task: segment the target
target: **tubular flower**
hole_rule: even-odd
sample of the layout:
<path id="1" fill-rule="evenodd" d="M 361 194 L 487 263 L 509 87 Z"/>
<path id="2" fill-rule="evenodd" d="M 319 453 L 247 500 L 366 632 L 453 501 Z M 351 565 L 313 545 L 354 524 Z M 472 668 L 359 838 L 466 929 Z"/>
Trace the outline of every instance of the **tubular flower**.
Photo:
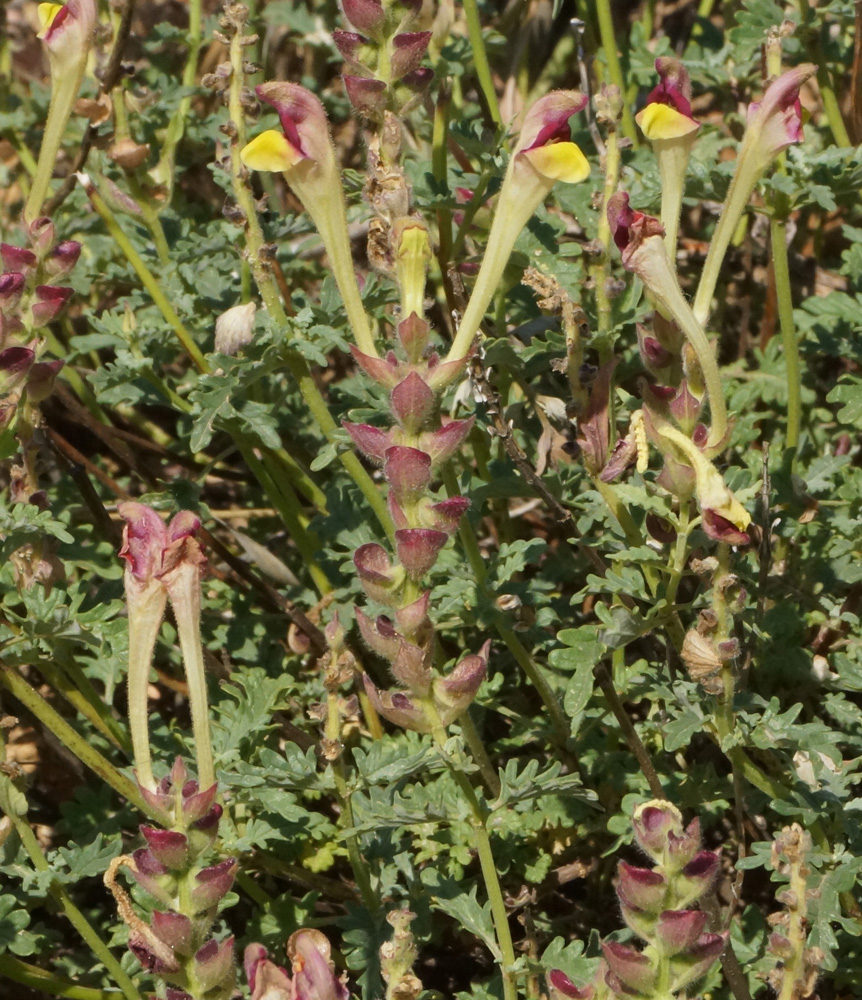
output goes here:
<path id="1" fill-rule="evenodd" d="M 202 785 L 209 786 L 213 781 L 199 630 L 200 578 L 206 561 L 194 536 L 201 523 L 191 511 L 181 511 L 167 526 L 152 508 L 132 501 L 118 504 L 118 511 L 126 522 L 120 556 L 126 560 L 125 585 L 129 624 L 129 715 L 135 761 L 141 785 L 154 788 L 149 745 L 147 693 L 151 660 L 168 596 L 174 609 L 187 673 Z"/>
<path id="2" fill-rule="evenodd" d="M 96 21 L 96 8 L 94 0 L 68 0 L 67 4 L 39 3 L 38 14 L 41 30 L 38 37 L 46 44 L 51 61 L 53 74 L 55 67 L 61 71 L 69 65 L 76 66 L 82 59 L 86 60 L 92 34 Z"/>
<path id="3" fill-rule="evenodd" d="M 244 166 L 254 170 L 282 173 L 310 216 L 322 239 L 359 348 L 367 355 L 376 356 L 370 325 L 362 304 L 354 271 L 340 174 L 325 112 L 320 100 L 304 87 L 288 82 L 270 82 L 256 87 L 257 96 L 277 110 L 282 129 L 264 131 L 248 143 L 239 153 Z"/>
<path id="4" fill-rule="evenodd" d="M 535 103 L 526 116 L 500 192 L 483 260 L 475 285 L 448 358 L 452 360 L 465 356 L 469 351 L 487 307 L 498 285 L 518 235 L 557 181 L 576 184 L 587 179 L 590 172 L 589 163 L 580 148 L 572 141 L 568 120 L 586 106 L 587 98 L 576 91 L 554 91 Z"/>
<path id="5" fill-rule="evenodd" d="M 749 106 L 745 134 L 738 155 L 737 164 L 706 259 L 692 310 L 701 324 L 706 321 L 723 259 L 738 222 L 747 204 L 754 186 L 780 152 L 803 139 L 800 88 L 816 71 L 814 64 L 803 64 L 781 75 L 767 89 L 761 101 Z"/>
<path id="6" fill-rule="evenodd" d="M 664 57 L 656 60 L 656 68 L 661 80 L 648 97 L 646 106 L 635 117 L 645 136 L 651 143 L 659 168 L 662 190 L 661 220 L 665 228 L 665 245 L 670 258 L 675 259 L 678 228 L 686 173 L 691 149 L 696 139 L 699 123 L 692 117 L 690 104 L 691 90 L 689 76 L 683 65 L 674 59 Z"/>
<path id="7" fill-rule="evenodd" d="M 32 221 L 38 216 L 47 193 L 62 137 L 85 71 L 97 15 L 96 0 L 68 0 L 67 4 L 41 3 L 38 8 L 41 30 L 39 36 L 45 44 L 50 62 L 52 82 L 51 102 L 45 127 L 36 171 L 26 203 L 24 213 L 26 219 Z"/>
<path id="8" fill-rule="evenodd" d="M 651 423 L 658 446 L 665 453 L 670 452 L 668 457 L 691 469 L 694 475 L 694 492 L 702 514 L 702 525 L 707 535 L 717 540 L 739 545 L 747 544 L 750 540 L 745 530 L 751 522 L 751 516 L 726 485 L 720 473 L 694 442 L 669 424 L 653 416 Z"/>

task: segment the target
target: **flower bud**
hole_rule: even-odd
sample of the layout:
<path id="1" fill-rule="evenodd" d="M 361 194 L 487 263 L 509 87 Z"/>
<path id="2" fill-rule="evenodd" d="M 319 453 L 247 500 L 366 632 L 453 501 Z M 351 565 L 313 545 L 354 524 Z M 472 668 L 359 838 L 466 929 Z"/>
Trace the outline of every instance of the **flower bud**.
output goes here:
<path id="1" fill-rule="evenodd" d="M 30 250 L 5 243 L 0 243 L 0 259 L 2 259 L 4 273 L 17 272 L 23 275 L 37 266 L 39 258 Z"/>
<path id="2" fill-rule="evenodd" d="M 673 956 L 691 949 L 700 937 L 705 927 L 707 916 L 703 911 L 695 910 L 668 910 L 661 913 L 656 924 L 655 939 L 663 954 L 667 956 Z"/>
<path id="3" fill-rule="evenodd" d="M 618 871 L 617 893 L 622 903 L 654 913 L 663 907 L 667 892 L 667 880 L 664 875 L 654 870 L 632 866 L 624 862 L 619 862 Z"/>
<path id="4" fill-rule="evenodd" d="M 445 726 L 456 720 L 471 704 L 479 690 L 487 672 L 488 657 L 491 644 L 488 639 L 478 654 L 471 654 L 463 658 L 448 676 L 435 679 L 433 686 L 434 699 L 441 722 Z"/>
<path id="5" fill-rule="evenodd" d="M 19 272 L 8 272 L 0 276 L 0 312 L 8 314 L 16 309 L 20 301 L 26 282 L 25 275 Z"/>
<path id="6" fill-rule="evenodd" d="M 393 676 L 400 684 L 414 694 L 423 697 L 427 695 L 431 684 L 431 649 L 421 647 L 401 639 L 399 643 L 398 651 L 391 666 Z"/>
<path id="7" fill-rule="evenodd" d="M 395 418 L 408 434 L 416 434 L 429 420 L 434 411 L 436 398 L 434 393 L 417 372 L 412 372 L 394 387 L 390 395 L 390 404 Z"/>
<path id="8" fill-rule="evenodd" d="M 429 30 L 419 32 L 408 32 L 395 35 L 391 42 L 393 46 L 391 60 L 391 80 L 396 81 L 417 70 L 427 50 L 432 34 Z"/>
<path id="9" fill-rule="evenodd" d="M 345 18 L 359 31 L 374 38 L 379 39 L 379 33 L 385 25 L 386 17 L 385 10 L 380 0 L 342 0 L 342 8 Z"/>
<path id="10" fill-rule="evenodd" d="M 32 304 L 32 318 L 34 327 L 46 325 L 58 316 L 73 293 L 73 289 L 65 287 L 60 287 L 45 285 L 40 285 L 35 288 L 36 301 Z"/>
<path id="11" fill-rule="evenodd" d="M 43 263 L 43 267 L 46 274 L 53 278 L 61 278 L 67 275 L 75 266 L 80 256 L 82 246 L 78 241 L 68 240 L 57 244 L 46 256 Z"/>
<path id="12" fill-rule="evenodd" d="M 392 490 L 396 502 L 403 507 L 412 507 L 427 490 L 431 480 L 431 457 L 420 449 L 397 446 L 388 449 L 385 454 L 384 475 Z"/>
<path id="13" fill-rule="evenodd" d="M 64 366 L 64 361 L 57 359 L 49 362 L 39 362 L 33 365 L 29 372 L 27 380 L 27 396 L 32 403 L 41 403 L 52 394 L 57 376 Z"/>
<path id="14" fill-rule="evenodd" d="M 195 914 L 202 914 L 219 903 L 232 887 L 238 867 L 236 860 L 232 858 L 227 858 L 217 864 L 204 869 L 197 873 L 195 879 L 196 883 L 191 893 L 191 911 Z"/>
<path id="15" fill-rule="evenodd" d="M 140 831 L 146 840 L 151 854 L 161 865 L 170 870 L 180 871 L 185 869 L 189 864 L 188 841 L 185 835 L 176 831 L 158 829 L 148 826 L 141 826 Z"/>
<path id="16" fill-rule="evenodd" d="M 363 639 L 370 648 L 379 655 L 390 661 L 394 660 L 397 655 L 402 639 L 389 618 L 382 615 L 373 620 L 358 607 L 355 610 L 357 624 Z"/>
<path id="17" fill-rule="evenodd" d="M 398 559 L 409 577 L 416 581 L 420 580 L 428 573 L 435 563 L 440 551 L 448 540 L 448 536 L 443 532 L 427 529 L 409 528 L 395 531 L 395 542 Z"/>
<path id="18" fill-rule="evenodd" d="M 589 984 L 582 988 L 576 987 L 565 973 L 559 970 L 552 970 L 547 977 L 552 1000 L 590 1000 L 595 997 L 595 988 Z"/>
<path id="19" fill-rule="evenodd" d="M 211 939 L 196 952 L 194 958 L 194 973 L 203 994 L 220 987 L 228 995 L 233 985 L 235 972 L 233 955 L 235 939 L 231 936 L 221 942 Z"/>
<path id="20" fill-rule="evenodd" d="M 191 952 L 193 933 L 193 926 L 190 918 L 173 911 L 161 911 L 155 910 L 152 915 L 152 927 L 157 936 L 171 948 L 174 952 L 187 957 Z"/>
<path id="21" fill-rule="evenodd" d="M 602 942 L 602 948 L 605 960 L 611 973 L 617 977 L 622 984 L 637 993 L 650 995 L 656 981 L 656 972 L 652 963 L 646 955 L 634 949 L 616 942 Z"/>
<path id="22" fill-rule="evenodd" d="M 433 727 L 426 715 L 425 710 L 412 701 L 407 694 L 401 691 L 382 691 L 377 688 L 367 674 L 363 674 L 363 683 L 369 699 L 377 712 L 393 724 L 405 729 L 422 733 L 430 733 Z"/>
<path id="23" fill-rule="evenodd" d="M 670 988 L 672 992 L 676 992 L 703 977 L 723 952 L 730 933 L 725 931 L 720 933 L 708 933 L 703 935 L 687 953 L 676 956 L 673 962 L 673 974 Z"/>
<path id="24" fill-rule="evenodd" d="M 369 599 L 388 605 L 393 606 L 398 597 L 395 592 L 403 580 L 403 570 L 399 567 L 393 567 L 383 547 L 376 543 L 368 543 L 359 547 L 354 554 L 354 562 L 362 587 Z"/>

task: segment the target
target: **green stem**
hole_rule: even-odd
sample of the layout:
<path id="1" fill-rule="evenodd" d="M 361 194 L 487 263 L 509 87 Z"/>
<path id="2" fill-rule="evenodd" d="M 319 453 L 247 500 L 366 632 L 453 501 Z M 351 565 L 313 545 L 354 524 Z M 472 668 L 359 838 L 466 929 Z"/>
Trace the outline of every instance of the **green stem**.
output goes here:
<path id="1" fill-rule="evenodd" d="M 130 192 L 140 210 L 143 220 L 151 234 L 160 264 L 167 267 L 171 261 L 170 252 L 160 218 L 143 187 L 134 175 L 130 173 L 126 176 Z M 122 93 L 115 92 L 115 100 L 122 100 Z"/>
<path id="2" fill-rule="evenodd" d="M 157 183 L 165 184 L 169 192 L 165 201 L 166 205 L 170 203 L 174 182 L 176 150 L 185 132 L 185 126 L 191 109 L 192 95 L 188 94 L 182 98 L 169 124 L 159 160 L 152 174 Z M 189 89 L 194 86 L 197 73 L 197 65 L 202 39 L 202 0 L 189 0 L 188 52 L 181 83 L 183 88 Z"/>
<path id="3" fill-rule="evenodd" d="M 74 903 L 61 885 L 52 880 L 49 886 L 49 891 L 70 923 L 113 978 L 127 1000 L 141 1000 L 141 996 L 130 978 L 96 931 L 81 911 Z M 9 808 L 5 786 L 0 795 L 0 804 L 9 817 L 34 868 L 40 872 L 50 872 L 51 868 L 36 837 L 24 816 L 18 815 L 16 809 Z M 0 780 L 0 785 L 11 785 L 11 780 L 3 776 Z"/>
<path id="4" fill-rule="evenodd" d="M 536 689 L 549 715 L 555 735 L 555 742 L 564 749 L 570 733 L 570 724 L 551 686 L 515 633 L 498 617 L 495 621 L 495 628 L 508 650 Z M 486 594 L 490 599 L 492 595 L 487 586 L 487 575 L 485 565 L 473 530 L 466 518 L 462 518 L 459 528 L 459 536 L 473 573 L 478 589 Z M 443 475 L 444 483 L 450 497 L 458 494 L 457 482 L 451 469 L 445 469 Z"/>
<path id="5" fill-rule="evenodd" d="M 711 447 L 719 445 L 726 436 L 728 427 L 727 411 L 721 381 L 721 377 L 715 353 L 695 310 L 690 307 L 679 286 L 673 266 L 662 243 L 661 247 L 667 266 L 662 263 L 662 276 L 667 279 L 652 283 L 648 286 L 656 299 L 676 322 L 693 349 L 700 365 L 710 404 L 711 422 L 707 444 Z M 698 297 L 707 279 L 706 266 L 698 289 Z M 707 259 L 707 264 L 716 244 L 714 237 Z M 728 217 L 724 210 L 718 226 Z M 707 304 L 712 300 L 710 291 Z"/>
<path id="6" fill-rule="evenodd" d="M 615 35 L 610 0 L 595 0 L 595 8 L 598 21 L 602 47 L 606 59 L 610 81 L 614 85 L 618 87 L 620 96 L 624 97 L 626 90 Z M 639 144 L 634 120 L 628 102 L 623 102 L 621 126 L 623 134 L 636 146 Z"/>
<path id="7" fill-rule="evenodd" d="M 792 295 L 786 237 L 787 230 L 786 217 L 774 214 L 770 222 L 770 233 L 779 323 L 786 368 L 787 390 L 787 422 L 786 447 L 792 451 L 792 468 L 794 472 L 798 461 L 797 451 L 799 442 L 801 418 L 801 364 L 793 314 Z"/>
<path id="8" fill-rule="evenodd" d="M 280 477 L 280 482 L 276 483 L 273 478 L 272 473 L 276 472 L 271 465 L 260 461 L 254 453 L 254 448 L 246 442 L 240 442 L 239 446 L 245 462 L 263 487 L 279 514 L 298 550 L 319 593 L 323 595 L 331 591 L 332 585 L 317 561 L 316 554 L 320 551 L 319 541 L 309 533 L 300 518 L 298 497 L 285 477 Z"/>
<path id="9" fill-rule="evenodd" d="M 91 180 L 85 175 L 78 175 L 94 209 L 104 223 L 110 234 L 132 267 L 173 330 L 177 338 L 189 355 L 200 372 L 210 372 L 210 367 L 194 340 L 167 299 L 158 282 L 120 226 L 113 212 L 95 188 Z"/>
<path id="10" fill-rule="evenodd" d="M 468 709 L 458 720 L 462 734 L 473 758 L 478 767 L 486 787 L 491 795 L 496 798 L 500 793 L 501 788 L 499 779 L 486 750 L 483 742 Z"/>
<path id="11" fill-rule="evenodd" d="M 346 832 L 345 837 L 349 858 L 356 882 L 365 907 L 373 914 L 380 910 L 380 901 L 373 887 L 368 866 L 361 852 L 356 833 Z M 341 814 L 342 825 L 348 832 L 353 828 L 354 822 L 350 790 L 348 786 L 343 758 L 339 756 L 332 764 L 332 771 L 338 796 L 342 807 Z M 327 703 L 328 707 L 325 735 L 332 745 L 341 745 L 341 728 L 337 694 L 333 691 L 328 691 Z"/>
<path id="12" fill-rule="evenodd" d="M 448 164 L 447 155 L 448 151 L 449 115 L 451 91 L 445 86 L 439 94 L 434 114 L 432 144 L 432 174 L 439 188 L 448 188 Z M 447 266 L 452 257 L 452 213 L 449 208 L 440 206 L 436 211 L 438 230 L 438 245 L 437 256 L 443 281 L 447 281 Z"/>
<path id="13" fill-rule="evenodd" d="M 54 976 L 40 967 L 22 961 L 7 954 L 0 954 L 0 978 L 6 978 L 29 989 L 65 998 L 65 1000 L 117 1000 L 119 995 L 117 991 L 92 988 L 81 986 Z"/>
<path id="14" fill-rule="evenodd" d="M 487 812 L 483 809 L 467 776 L 451 763 L 445 748 L 446 734 L 441 727 L 434 731 L 433 737 L 440 750 L 448 769 L 471 812 L 471 823 L 475 836 L 478 856 L 494 924 L 497 941 L 502 959 L 501 968 L 504 1000 L 516 1000 L 517 990 L 512 971 L 516 958 L 504 899 L 487 829 Z"/>
<path id="15" fill-rule="evenodd" d="M 131 752 L 131 747 L 127 738 L 111 715 L 109 709 L 99 697 L 89 680 L 74 662 L 56 664 L 41 659 L 36 665 L 47 681 L 115 747 L 125 753 Z"/>
<path id="16" fill-rule="evenodd" d="M 594 669 L 594 674 L 622 731 L 630 750 L 637 761 L 650 789 L 652 796 L 659 799 L 667 799 L 652 761 L 631 720 L 616 690 L 612 677 L 604 664 L 600 664 Z"/>
<path id="17" fill-rule="evenodd" d="M 122 774 L 101 754 L 96 750 L 67 723 L 46 700 L 27 683 L 14 668 L 0 662 L 0 683 L 86 766 L 103 781 L 145 815 L 150 815 L 150 811 L 134 783 Z"/>
<path id="18" fill-rule="evenodd" d="M 677 536 L 669 567 L 669 578 L 664 597 L 665 604 L 669 611 L 673 611 L 673 617 L 666 626 L 673 645 L 678 652 L 681 650 L 685 635 L 678 615 L 675 610 L 675 604 L 678 588 L 682 579 L 687 557 L 689 535 L 695 525 L 691 518 L 691 502 L 689 498 L 680 499 L 680 509 L 677 527 Z"/>
<path id="19" fill-rule="evenodd" d="M 463 5 L 475 70 L 491 119 L 498 128 L 502 128 L 502 119 L 483 37 L 481 24 L 476 0 L 463 0 Z"/>

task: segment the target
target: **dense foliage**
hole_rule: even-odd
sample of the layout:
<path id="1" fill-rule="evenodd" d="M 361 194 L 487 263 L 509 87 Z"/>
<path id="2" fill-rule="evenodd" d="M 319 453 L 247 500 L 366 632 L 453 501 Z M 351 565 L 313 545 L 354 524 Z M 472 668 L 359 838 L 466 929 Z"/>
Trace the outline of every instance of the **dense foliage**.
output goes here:
<path id="1" fill-rule="evenodd" d="M 0 990 L 8 997 L 227 999 L 606 997 L 862 997 L 862 632 L 862 212 L 862 24 L 852 2 L 538 0 L 528 5 L 364 0 L 230 3 L 69 0 L 66 7 L 7 2 L 0 42 L 0 459 Z"/>

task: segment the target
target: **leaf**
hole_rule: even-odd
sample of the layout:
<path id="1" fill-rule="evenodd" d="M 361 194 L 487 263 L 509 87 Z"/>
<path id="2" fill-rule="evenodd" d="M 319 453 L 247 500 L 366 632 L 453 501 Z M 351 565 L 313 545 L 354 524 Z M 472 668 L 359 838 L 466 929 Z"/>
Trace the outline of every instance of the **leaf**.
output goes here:
<path id="1" fill-rule="evenodd" d="M 671 752 L 688 745 L 694 733 L 701 731 L 704 725 L 703 715 L 694 709 L 689 709 L 663 727 L 664 739 L 664 747 L 666 751 Z"/>
<path id="2" fill-rule="evenodd" d="M 462 886 L 453 880 L 440 878 L 439 873 L 431 869 L 424 869 L 421 874 L 422 881 L 432 895 L 432 905 L 455 919 L 461 927 L 482 940 L 497 962 L 502 962 L 502 957 L 497 943 L 489 904 L 480 905 L 477 898 L 477 886 L 473 886 L 468 894 Z"/>
<path id="3" fill-rule="evenodd" d="M 851 376 L 844 376 L 826 397 L 827 402 L 843 404 L 837 415 L 837 419 L 841 422 L 852 427 L 857 427 L 862 419 L 862 380 Z"/>
<path id="4" fill-rule="evenodd" d="M 596 606 L 596 613 L 602 620 L 605 627 L 598 631 L 599 638 L 610 650 L 623 647 L 633 640 L 651 631 L 654 625 L 646 620 L 637 612 L 618 605 L 608 610 L 602 603 Z"/>
<path id="5" fill-rule="evenodd" d="M 592 695 L 594 687 L 594 668 L 601 658 L 605 650 L 603 643 L 598 639 L 598 629 L 594 626 L 583 626 L 577 629 L 562 630 L 557 636 L 558 641 L 563 642 L 567 648 L 554 650 L 549 654 L 549 662 L 556 668 L 570 674 L 564 697 L 564 709 L 571 719 L 575 719 L 586 707 Z"/>

